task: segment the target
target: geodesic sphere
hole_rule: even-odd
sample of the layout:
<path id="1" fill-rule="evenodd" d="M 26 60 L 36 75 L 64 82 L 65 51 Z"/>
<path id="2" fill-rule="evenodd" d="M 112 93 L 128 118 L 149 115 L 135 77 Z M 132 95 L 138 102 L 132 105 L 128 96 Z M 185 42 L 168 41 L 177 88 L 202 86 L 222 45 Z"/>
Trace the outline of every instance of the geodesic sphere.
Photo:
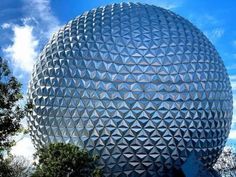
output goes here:
<path id="1" fill-rule="evenodd" d="M 105 6 L 87 12 L 71 21 L 56 33 L 42 51 L 35 66 L 29 88 L 29 97 L 35 106 L 29 121 L 32 139 L 37 147 L 54 142 L 61 142 L 72 143 L 100 156 L 100 162 L 104 168 L 105 176 L 155 176 L 172 175 L 172 170 L 181 166 L 189 155 L 194 152 L 206 166 L 211 166 L 216 160 L 225 144 L 230 129 L 232 114 L 232 94 L 229 78 L 223 63 L 215 48 L 203 34 L 187 20 L 165 9 L 149 5 L 123 3 Z"/>

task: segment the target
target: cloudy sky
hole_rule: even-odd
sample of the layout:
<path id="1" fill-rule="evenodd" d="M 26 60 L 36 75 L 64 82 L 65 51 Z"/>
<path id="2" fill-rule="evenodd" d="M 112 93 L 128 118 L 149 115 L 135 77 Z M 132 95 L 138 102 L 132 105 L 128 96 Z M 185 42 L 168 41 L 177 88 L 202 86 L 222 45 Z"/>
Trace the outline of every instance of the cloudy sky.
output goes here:
<path id="1" fill-rule="evenodd" d="M 63 25 L 83 12 L 99 6 L 122 1 L 116 0 L 99 0 L 95 1 L 64 0 L 1 0 L 0 5 L 0 56 L 8 60 L 14 73 L 23 84 L 23 92 L 26 93 L 28 81 L 35 61 L 39 53 L 52 35 L 56 31 Z M 224 61 L 226 67 L 230 76 L 234 95 L 234 115 L 231 133 L 229 137 L 228 144 L 236 141 L 236 27 L 235 23 L 236 15 L 236 1 L 232 0 L 225 1 L 215 0 L 200 0 L 196 1 L 188 0 L 148 0 L 132 1 L 133 2 L 140 2 L 157 5 L 171 10 L 191 21 L 196 26 L 204 32 L 215 46 Z M 34 149 L 29 136 L 27 136 L 18 142 L 16 147 L 13 148 L 13 153 L 19 155 L 23 155 L 30 159 Z"/>

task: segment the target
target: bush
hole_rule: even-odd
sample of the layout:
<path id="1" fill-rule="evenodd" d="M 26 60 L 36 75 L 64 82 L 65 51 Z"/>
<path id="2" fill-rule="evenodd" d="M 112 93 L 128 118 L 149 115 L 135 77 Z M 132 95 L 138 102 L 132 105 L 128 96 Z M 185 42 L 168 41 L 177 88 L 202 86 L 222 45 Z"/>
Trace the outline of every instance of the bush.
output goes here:
<path id="1" fill-rule="evenodd" d="M 30 177 L 31 173 L 31 166 L 30 162 L 23 157 L 21 156 L 13 156 L 11 155 L 4 159 L 5 158 L 1 158 L 0 161 L 0 177 Z"/>
<path id="2" fill-rule="evenodd" d="M 76 146 L 71 144 L 57 143 L 53 144 L 51 144 L 48 146 L 37 151 L 35 155 L 38 159 L 38 163 L 34 165 L 36 165 L 36 169 L 32 177 L 100 177 L 101 175 L 101 171 L 98 167 L 97 161 L 97 157 L 89 155 L 88 151 L 82 150 Z"/>
<path id="3" fill-rule="evenodd" d="M 214 164 L 214 169 L 223 177 L 235 177 L 236 175 L 236 155 L 235 151 L 231 148 L 230 147 L 226 147 L 222 152 L 215 165 Z"/>

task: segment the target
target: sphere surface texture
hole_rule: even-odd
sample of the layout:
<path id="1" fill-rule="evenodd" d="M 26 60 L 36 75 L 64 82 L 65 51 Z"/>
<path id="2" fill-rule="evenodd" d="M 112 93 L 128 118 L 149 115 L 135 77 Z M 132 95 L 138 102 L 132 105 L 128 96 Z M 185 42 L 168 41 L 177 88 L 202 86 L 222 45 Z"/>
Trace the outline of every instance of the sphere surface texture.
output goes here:
<path id="1" fill-rule="evenodd" d="M 187 20 L 167 10 L 155 6 L 129 3 L 122 3 L 97 8 L 85 13 L 71 21 L 56 33 L 42 51 L 35 66 L 29 88 L 29 97 L 34 105 L 34 109 L 29 119 L 32 139 L 37 147 L 54 142 L 62 142 L 71 143 L 87 149 L 92 153 L 100 155 L 100 162 L 104 167 L 105 176 L 162 176 L 167 173 L 171 176 L 173 168 L 179 168 L 193 151 L 206 166 L 211 166 L 216 160 L 225 144 L 230 128 L 232 116 L 232 93 L 229 79 L 223 62 L 214 47 L 204 35 Z"/>

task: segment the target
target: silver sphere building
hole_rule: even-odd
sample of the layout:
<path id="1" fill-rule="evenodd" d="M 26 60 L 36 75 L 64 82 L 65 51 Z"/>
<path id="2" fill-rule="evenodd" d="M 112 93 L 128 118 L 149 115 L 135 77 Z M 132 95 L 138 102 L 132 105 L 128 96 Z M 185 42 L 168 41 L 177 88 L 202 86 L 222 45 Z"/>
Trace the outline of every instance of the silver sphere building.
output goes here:
<path id="1" fill-rule="evenodd" d="M 104 168 L 105 176 L 162 176 L 167 174 L 171 176 L 172 170 L 181 166 L 193 151 L 208 168 L 216 161 L 224 146 L 230 129 L 232 114 L 232 93 L 229 78 L 222 60 L 214 47 L 204 35 L 188 21 L 170 11 L 155 6 L 129 3 L 120 3 L 97 8 L 85 13 L 71 21 L 58 31 L 44 48 L 40 55 L 34 68 L 29 88 L 29 97 L 35 106 L 29 121 L 32 139 L 37 147 L 54 142 L 72 143 L 88 150 L 92 153 L 100 155 L 100 162 Z"/>

